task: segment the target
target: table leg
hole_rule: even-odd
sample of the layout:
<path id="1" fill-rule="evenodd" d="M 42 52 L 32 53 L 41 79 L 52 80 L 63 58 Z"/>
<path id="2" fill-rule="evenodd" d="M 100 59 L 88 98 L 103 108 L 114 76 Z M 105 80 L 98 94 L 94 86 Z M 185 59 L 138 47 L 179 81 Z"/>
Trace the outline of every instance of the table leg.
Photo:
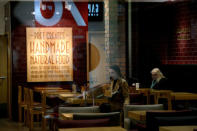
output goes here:
<path id="1" fill-rule="evenodd" d="M 147 104 L 150 104 L 150 94 L 147 94 Z"/>
<path id="2" fill-rule="evenodd" d="M 46 118 L 44 117 L 45 115 L 43 111 L 42 118 L 42 131 L 46 131 Z"/>
<path id="3" fill-rule="evenodd" d="M 20 105 L 19 106 L 18 111 L 19 117 L 18 115 L 19 119 L 19 122 L 22 122 L 22 109 Z"/>
<path id="4" fill-rule="evenodd" d="M 157 104 L 158 104 L 158 102 L 159 98 L 157 93 L 155 93 L 154 96 L 154 103 Z"/>
<path id="5" fill-rule="evenodd" d="M 46 111 L 46 93 L 42 93 L 42 109 L 43 107 L 42 111 L 43 109 L 42 116 L 42 131 L 45 131 L 46 129 L 46 121 L 45 117 Z"/>

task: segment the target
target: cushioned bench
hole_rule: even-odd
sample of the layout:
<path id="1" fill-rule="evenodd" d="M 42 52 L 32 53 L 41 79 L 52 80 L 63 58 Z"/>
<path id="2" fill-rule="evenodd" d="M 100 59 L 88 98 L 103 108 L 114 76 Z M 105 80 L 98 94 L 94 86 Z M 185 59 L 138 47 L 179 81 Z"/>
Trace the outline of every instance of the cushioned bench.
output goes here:
<path id="1" fill-rule="evenodd" d="M 188 110 L 182 110 L 184 111 L 179 111 L 163 112 L 147 112 L 146 115 L 146 121 L 147 119 L 146 126 L 147 130 L 156 131 L 160 130 L 159 129 L 159 126 L 170 126 L 187 125 L 197 125 L 197 112 L 192 111 Z"/>
<path id="2" fill-rule="evenodd" d="M 130 128 L 135 128 L 135 125 L 138 123 L 144 124 L 145 123 L 141 123 L 140 121 L 133 120 L 135 119 L 128 118 L 128 111 L 132 111 L 145 110 L 163 110 L 163 105 L 161 104 L 156 104 L 154 105 L 125 105 L 124 108 L 124 128 L 128 130 L 132 129 Z"/>
<path id="3" fill-rule="evenodd" d="M 56 127 L 61 128 L 76 128 L 91 127 L 101 127 L 108 126 L 110 122 L 109 123 L 109 119 L 96 119 L 94 120 L 57 120 L 56 122 L 58 126 Z"/>
<path id="4" fill-rule="evenodd" d="M 100 111 L 99 107 L 98 106 L 94 106 L 92 107 L 59 107 L 58 112 L 59 114 L 64 113 L 99 113 Z"/>
<path id="5" fill-rule="evenodd" d="M 109 126 L 119 126 L 120 124 L 120 112 L 112 112 L 108 113 L 95 113 L 97 114 L 91 113 L 92 114 L 84 113 L 74 113 L 73 115 L 73 119 L 76 120 L 84 120 L 99 119 L 104 119 L 108 118 L 107 119 L 109 118 Z"/>

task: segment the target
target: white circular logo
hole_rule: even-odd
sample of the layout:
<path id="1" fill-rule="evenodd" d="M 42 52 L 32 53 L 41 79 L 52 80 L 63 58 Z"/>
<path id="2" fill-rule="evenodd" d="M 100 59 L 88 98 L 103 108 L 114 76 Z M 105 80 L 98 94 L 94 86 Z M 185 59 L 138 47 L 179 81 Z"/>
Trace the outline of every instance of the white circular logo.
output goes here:
<path id="1" fill-rule="evenodd" d="M 47 9 L 52 10 L 52 6 L 49 6 L 42 4 L 43 3 L 39 0 L 40 1 L 35 1 L 34 3 L 35 17 L 36 21 L 42 25 L 47 26 L 52 26 L 58 23 L 60 20 L 62 16 L 63 12 L 63 7 L 61 2 L 54 2 L 54 12 L 52 17 L 47 19 L 48 18 L 44 18 L 42 14 L 40 9 L 45 10 Z"/>

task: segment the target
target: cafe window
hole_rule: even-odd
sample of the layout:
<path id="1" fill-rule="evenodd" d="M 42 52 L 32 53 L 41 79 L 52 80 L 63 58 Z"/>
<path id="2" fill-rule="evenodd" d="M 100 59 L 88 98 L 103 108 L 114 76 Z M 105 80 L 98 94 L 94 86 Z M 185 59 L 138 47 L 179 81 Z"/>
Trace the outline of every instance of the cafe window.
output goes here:
<path id="1" fill-rule="evenodd" d="M 107 111 L 110 101 L 114 101 L 113 96 L 120 101 L 116 111 L 123 111 L 124 104 L 151 104 L 160 103 L 156 99 L 152 99 L 151 91 L 155 89 L 162 90 L 169 90 L 167 93 L 182 92 L 192 93 L 196 97 L 196 76 L 197 70 L 196 66 L 197 62 L 197 37 L 196 33 L 197 21 L 197 1 L 193 0 L 29 0 L 25 1 L 21 0 L 0 1 L 0 108 L 0 112 L 11 119 L 22 121 L 22 117 L 21 112 L 25 111 L 25 107 L 29 104 L 23 105 L 24 99 L 32 94 L 25 95 L 25 90 L 28 89 L 30 94 L 33 90 L 33 95 L 28 99 L 34 98 L 46 107 L 51 106 L 54 110 L 61 105 L 81 107 L 84 106 L 92 107 L 98 106 L 102 111 L 103 105 Z M 171 103 L 171 98 L 168 104 L 164 104 L 164 108 L 173 109 L 175 106 Z M 127 102 L 129 95 L 137 97 Z M 178 97 L 172 97 L 172 100 L 185 100 Z M 157 84 L 164 79 L 164 85 Z M 20 107 L 24 109 L 21 111 Z M 119 90 L 123 86 L 125 87 Z"/>

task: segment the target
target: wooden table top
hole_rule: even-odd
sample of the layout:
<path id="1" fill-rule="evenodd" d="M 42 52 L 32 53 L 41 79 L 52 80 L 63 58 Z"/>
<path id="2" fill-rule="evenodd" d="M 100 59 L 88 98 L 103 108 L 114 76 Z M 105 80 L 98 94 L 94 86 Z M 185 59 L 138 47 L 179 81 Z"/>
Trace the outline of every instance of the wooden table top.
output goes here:
<path id="1" fill-rule="evenodd" d="M 154 95 L 154 94 L 161 93 L 170 93 L 172 97 L 172 100 L 197 100 L 197 93 L 182 92 L 174 92 L 171 90 L 159 90 L 147 88 L 138 88 L 140 89 L 136 91 L 142 93 L 147 93 L 149 92 Z"/>
<path id="2" fill-rule="evenodd" d="M 68 94 L 69 95 L 73 93 L 65 91 L 61 91 L 57 92 L 55 91 L 53 92 L 43 92 L 41 93 L 46 93 L 46 96 L 52 96 L 59 97 L 60 94 Z"/>
<path id="3" fill-rule="evenodd" d="M 59 98 L 65 101 L 69 98 L 74 98 L 82 95 L 78 93 L 66 93 L 68 94 L 65 93 L 63 94 L 59 94 Z"/>
<path id="4" fill-rule="evenodd" d="M 62 90 L 64 88 L 58 87 L 35 87 L 32 89 L 37 90 Z"/>
<path id="5" fill-rule="evenodd" d="M 197 93 L 182 92 L 174 92 L 170 90 L 153 90 L 152 89 L 151 94 L 164 93 L 170 93 L 172 101 L 173 100 L 197 100 Z"/>
<path id="6" fill-rule="evenodd" d="M 140 88 L 137 90 L 144 90 L 149 91 L 153 89 L 148 88 Z"/>
<path id="7" fill-rule="evenodd" d="M 197 125 L 193 125 L 195 126 L 163 126 L 159 127 L 159 131 L 194 131 L 194 129 L 197 129 Z"/>
<path id="8" fill-rule="evenodd" d="M 172 94 L 171 92 L 172 99 L 175 100 L 197 100 L 197 94 L 195 93 L 181 92 L 173 92 Z"/>
<path id="9" fill-rule="evenodd" d="M 151 92 L 151 94 L 158 93 L 172 93 L 174 91 L 170 90 L 158 90 L 152 89 Z"/>
<path id="10" fill-rule="evenodd" d="M 147 88 L 138 88 L 140 89 L 136 90 L 138 92 L 144 93 L 148 93 L 153 89 Z"/>
<path id="11" fill-rule="evenodd" d="M 128 111 L 128 117 L 139 121 L 145 121 L 146 119 L 146 111 Z"/>
<path id="12" fill-rule="evenodd" d="M 73 120 L 73 113 L 61 113 L 60 116 L 63 120 Z"/>
<path id="13" fill-rule="evenodd" d="M 77 128 L 63 129 L 59 129 L 59 131 L 126 131 L 124 128 L 120 127 L 91 127 L 87 128 Z"/>
<path id="14" fill-rule="evenodd" d="M 139 111 L 128 111 L 128 117 L 139 121 L 146 121 L 146 112 L 171 112 L 176 110 L 151 110 L 143 111 L 145 110 L 141 111 L 143 110 Z"/>
<path id="15" fill-rule="evenodd" d="M 80 104 L 85 102 L 89 103 L 93 103 L 93 99 L 85 99 L 87 100 L 80 98 L 69 98 L 65 101 L 72 104 Z M 94 102 L 97 103 L 101 102 L 102 103 L 106 103 L 109 101 L 106 99 L 94 99 Z"/>
<path id="16" fill-rule="evenodd" d="M 64 94 L 69 95 L 73 95 L 73 94 L 70 90 L 66 89 L 61 89 L 63 88 L 59 89 L 61 88 L 56 89 L 55 88 L 51 89 L 34 89 L 34 93 L 35 92 L 42 94 L 42 95 L 45 94 L 45 96 L 50 97 L 59 97 L 59 95 Z"/>
<path id="17" fill-rule="evenodd" d="M 71 91 L 67 89 L 34 89 L 35 92 L 42 93 L 49 93 L 47 94 L 53 93 L 51 94 L 55 93 L 53 94 L 67 93 L 71 93 Z"/>
<path id="18" fill-rule="evenodd" d="M 66 92 L 71 93 L 71 91 L 67 89 L 60 89 L 62 90 L 58 89 L 60 90 L 43 90 L 39 92 L 43 92 L 48 93 L 59 92 Z"/>

